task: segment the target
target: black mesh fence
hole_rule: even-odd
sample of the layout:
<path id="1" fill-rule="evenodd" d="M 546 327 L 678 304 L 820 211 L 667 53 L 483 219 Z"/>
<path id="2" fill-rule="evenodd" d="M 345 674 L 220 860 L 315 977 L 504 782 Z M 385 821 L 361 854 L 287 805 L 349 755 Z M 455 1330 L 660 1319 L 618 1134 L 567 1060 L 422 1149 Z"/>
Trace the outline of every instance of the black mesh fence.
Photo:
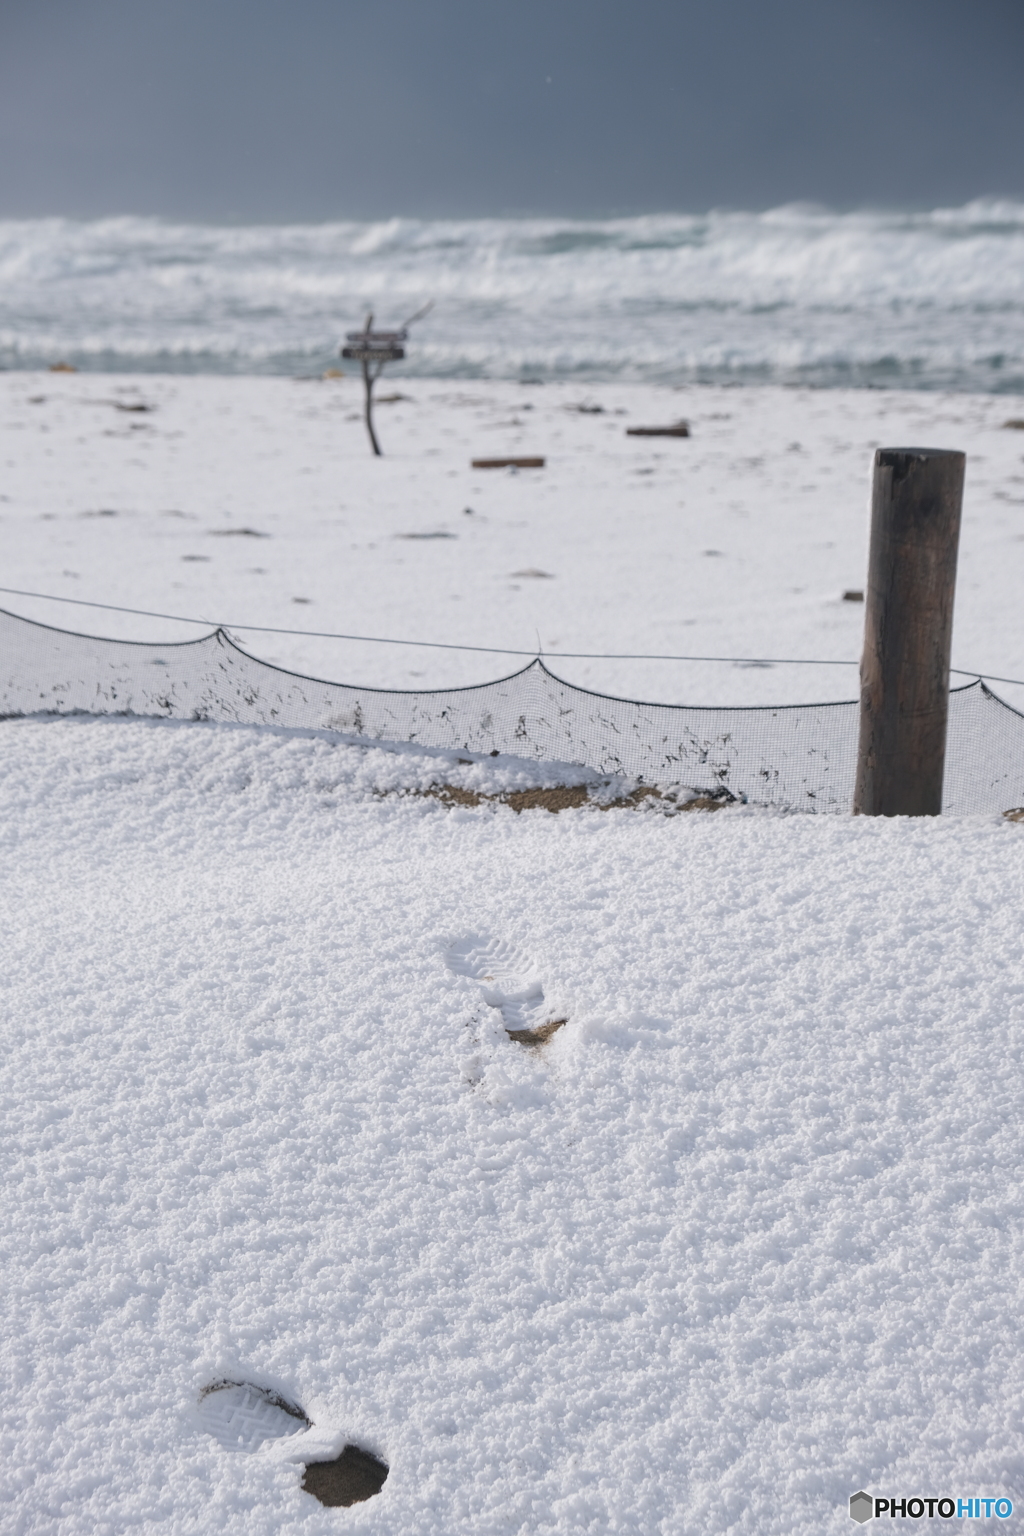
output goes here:
<path id="1" fill-rule="evenodd" d="M 294 674 L 249 656 L 220 629 L 196 641 L 165 645 L 99 639 L 59 630 L 0 611 L 0 715 L 88 713 L 204 720 L 325 730 L 362 742 L 413 742 L 432 748 L 501 753 L 589 767 L 656 785 L 679 784 L 707 792 L 722 788 L 749 802 L 817 812 L 846 812 L 852 803 L 859 707 L 855 701 L 801 706 L 702 708 L 649 704 L 597 694 L 559 679 L 539 659 L 499 682 L 439 691 L 396 691 L 329 683 Z M 979 682 L 951 691 L 944 810 L 954 814 L 1003 811 L 1024 804 L 1024 717 Z"/>

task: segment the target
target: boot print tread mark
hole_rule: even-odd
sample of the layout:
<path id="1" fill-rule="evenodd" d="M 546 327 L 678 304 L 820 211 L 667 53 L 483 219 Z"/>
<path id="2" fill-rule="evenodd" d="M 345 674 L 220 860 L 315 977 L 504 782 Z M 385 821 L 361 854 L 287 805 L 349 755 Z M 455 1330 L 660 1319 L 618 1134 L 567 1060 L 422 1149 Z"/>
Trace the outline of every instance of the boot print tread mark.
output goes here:
<path id="1" fill-rule="evenodd" d="M 505 941 L 472 933 L 451 945 L 445 956 L 450 971 L 479 982 L 483 1001 L 499 1011 L 503 1025 L 510 1038 L 519 1043 L 532 1046 L 543 1044 L 566 1022 L 565 1018 L 547 1019 L 543 984 L 536 977 L 534 965 L 522 951 Z"/>

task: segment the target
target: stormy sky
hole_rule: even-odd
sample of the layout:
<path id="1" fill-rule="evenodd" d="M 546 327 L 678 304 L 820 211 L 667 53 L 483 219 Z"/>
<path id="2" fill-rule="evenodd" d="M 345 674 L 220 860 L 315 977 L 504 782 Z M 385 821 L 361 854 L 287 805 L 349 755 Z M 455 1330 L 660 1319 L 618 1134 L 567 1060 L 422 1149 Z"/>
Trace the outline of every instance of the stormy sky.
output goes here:
<path id="1" fill-rule="evenodd" d="M 1024 4 L 1017 0 L 292 0 L 0 0 L 0 217 L 137 213 L 212 221 L 279 221 L 392 216 L 596 215 L 820 202 L 832 206 L 932 207 L 986 195 L 1024 196 Z"/>

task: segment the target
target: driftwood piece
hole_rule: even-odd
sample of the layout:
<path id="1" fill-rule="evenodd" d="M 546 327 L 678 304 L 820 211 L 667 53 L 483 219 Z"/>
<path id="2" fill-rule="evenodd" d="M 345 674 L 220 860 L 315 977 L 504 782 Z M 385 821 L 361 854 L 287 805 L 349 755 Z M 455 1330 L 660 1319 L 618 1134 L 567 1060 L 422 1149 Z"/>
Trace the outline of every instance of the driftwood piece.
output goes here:
<path id="1" fill-rule="evenodd" d="M 631 436 L 646 437 L 665 437 L 686 438 L 690 436 L 689 424 L 685 421 L 680 421 L 672 425 L 659 427 L 631 427 L 626 429 L 626 434 Z"/>
<path id="2" fill-rule="evenodd" d="M 543 456 L 533 456 L 531 457 L 501 457 L 472 459 L 471 466 L 476 469 L 498 469 L 511 467 L 520 468 L 544 468 L 546 460 Z"/>

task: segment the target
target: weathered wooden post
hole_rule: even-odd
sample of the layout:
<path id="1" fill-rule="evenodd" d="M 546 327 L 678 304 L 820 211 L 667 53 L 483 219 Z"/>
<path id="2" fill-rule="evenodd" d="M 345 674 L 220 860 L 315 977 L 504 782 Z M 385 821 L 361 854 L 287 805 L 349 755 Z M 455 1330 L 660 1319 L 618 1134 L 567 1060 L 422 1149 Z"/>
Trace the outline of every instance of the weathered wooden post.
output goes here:
<path id="1" fill-rule="evenodd" d="M 860 736 L 853 811 L 865 815 L 937 815 L 941 813 L 948 707 L 953 608 L 966 455 L 959 451 L 924 449 L 879 449 L 875 454 L 864 645 L 861 666 Z"/>

